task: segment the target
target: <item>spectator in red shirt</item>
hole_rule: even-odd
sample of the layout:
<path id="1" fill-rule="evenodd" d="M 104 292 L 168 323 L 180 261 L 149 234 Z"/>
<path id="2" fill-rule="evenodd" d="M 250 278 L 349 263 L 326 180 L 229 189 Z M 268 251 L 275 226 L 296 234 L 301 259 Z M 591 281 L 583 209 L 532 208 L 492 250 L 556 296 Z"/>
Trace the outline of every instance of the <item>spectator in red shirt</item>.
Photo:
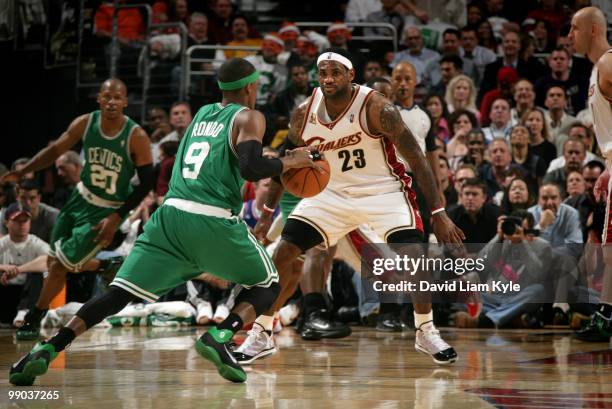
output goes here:
<path id="1" fill-rule="evenodd" d="M 159 148 L 160 152 L 159 158 L 160 162 L 160 168 L 159 175 L 157 179 L 155 192 L 157 196 L 157 201 L 160 206 L 163 202 L 164 197 L 168 190 L 169 183 L 172 173 L 172 169 L 175 161 L 175 157 L 178 150 L 179 143 L 176 141 L 168 141 L 160 144 Z"/>
<path id="2" fill-rule="evenodd" d="M 125 8 L 118 11 L 118 38 L 120 43 L 124 45 L 139 46 L 144 42 L 145 26 L 141 13 L 138 8 Z M 94 31 L 97 36 L 107 38 L 112 38 L 112 23 L 114 10 L 114 6 L 112 2 L 104 2 L 99 7 L 95 14 L 94 21 Z M 126 3 L 122 0 L 121 3 Z"/>
<path id="3" fill-rule="evenodd" d="M 541 0 L 539 8 L 531 11 L 527 16 L 528 19 L 541 20 L 547 21 L 549 24 L 551 29 L 549 32 L 549 40 L 551 44 L 555 44 L 561 28 L 567 21 L 567 17 L 563 11 L 558 7 L 557 0 Z"/>

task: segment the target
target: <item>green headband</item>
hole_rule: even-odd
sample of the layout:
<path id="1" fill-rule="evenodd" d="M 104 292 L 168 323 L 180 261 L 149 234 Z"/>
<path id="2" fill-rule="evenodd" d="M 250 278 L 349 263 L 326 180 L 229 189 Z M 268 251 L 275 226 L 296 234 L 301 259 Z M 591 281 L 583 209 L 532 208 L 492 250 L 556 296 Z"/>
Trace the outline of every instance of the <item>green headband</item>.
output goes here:
<path id="1" fill-rule="evenodd" d="M 247 85 L 254 82 L 259 78 L 260 72 L 256 69 L 252 74 L 235 81 L 229 82 L 225 82 L 217 81 L 220 89 L 228 91 L 235 90 L 242 88 Z"/>

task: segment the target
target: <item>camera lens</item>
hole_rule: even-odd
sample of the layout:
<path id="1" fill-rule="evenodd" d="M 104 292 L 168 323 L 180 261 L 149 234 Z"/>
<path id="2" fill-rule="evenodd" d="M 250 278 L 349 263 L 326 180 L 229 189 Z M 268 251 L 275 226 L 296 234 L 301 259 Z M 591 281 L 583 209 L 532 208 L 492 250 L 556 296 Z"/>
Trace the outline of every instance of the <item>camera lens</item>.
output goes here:
<path id="1" fill-rule="evenodd" d="M 507 219 L 502 222 L 501 227 L 503 234 L 508 235 L 513 235 L 516 231 L 516 223 L 512 220 Z"/>

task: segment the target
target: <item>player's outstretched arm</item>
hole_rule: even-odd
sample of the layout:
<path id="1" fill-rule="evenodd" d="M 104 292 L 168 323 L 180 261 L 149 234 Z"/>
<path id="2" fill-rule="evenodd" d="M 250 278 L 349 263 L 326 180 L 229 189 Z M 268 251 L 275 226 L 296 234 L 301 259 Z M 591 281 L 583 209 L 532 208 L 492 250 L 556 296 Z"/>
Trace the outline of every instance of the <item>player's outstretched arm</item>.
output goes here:
<path id="1" fill-rule="evenodd" d="M 306 150 L 293 150 L 286 156 L 279 159 L 275 158 L 269 159 L 262 156 L 262 140 L 265 129 L 265 118 L 261 112 L 254 110 L 246 110 L 239 113 L 236 118 L 233 132 L 237 132 L 235 144 L 239 159 L 240 172 L 243 178 L 249 181 L 255 181 L 266 178 L 280 175 L 287 170 L 293 168 L 316 167 L 312 159 L 310 152 Z"/>
<path id="2" fill-rule="evenodd" d="M 0 185 L 9 182 L 18 182 L 24 174 L 44 169 L 54 164 L 55 160 L 78 142 L 82 137 L 86 129 L 90 114 L 85 114 L 74 119 L 67 129 L 62 134 L 59 138 L 40 151 L 19 171 L 12 171 L 4 175 L 0 180 Z"/>
<path id="3" fill-rule="evenodd" d="M 390 140 L 409 163 L 412 169 L 419 170 L 414 172 L 417 182 L 423 193 L 431 209 L 441 209 L 442 207 L 438 193 L 437 184 L 432 171 L 424 155 L 413 134 L 405 125 L 398 110 L 390 101 L 380 94 L 376 94 L 368 101 L 367 112 L 367 122 L 372 133 L 382 135 Z M 444 211 L 437 211 L 432 217 L 434 233 L 441 243 L 460 243 L 465 237 L 462 231 L 453 224 Z"/>

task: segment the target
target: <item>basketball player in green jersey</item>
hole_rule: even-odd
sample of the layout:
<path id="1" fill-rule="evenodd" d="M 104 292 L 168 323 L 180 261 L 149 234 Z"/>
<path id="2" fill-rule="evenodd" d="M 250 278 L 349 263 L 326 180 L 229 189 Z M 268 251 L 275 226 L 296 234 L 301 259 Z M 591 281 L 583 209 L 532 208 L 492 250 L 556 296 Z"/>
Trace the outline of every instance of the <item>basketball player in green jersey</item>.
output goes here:
<path id="1" fill-rule="evenodd" d="M 270 258 L 238 216 L 242 207 L 241 189 L 244 179 L 252 181 L 279 175 L 290 168 L 315 167 L 310 151 L 304 148 L 292 150 L 282 159 L 269 159 L 262 157 L 262 139 L 265 128 L 265 117 L 253 108 L 256 100 L 258 71 L 246 60 L 237 58 L 226 61 L 219 69 L 218 79 L 223 95 L 223 102 L 203 106 L 196 115 L 181 141 L 165 201 L 153 215 L 106 293 L 85 303 L 71 321 L 49 340 L 39 343 L 10 369 L 10 382 L 16 385 L 32 385 L 36 377 L 45 373 L 49 364 L 73 339 L 105 318 L 118 312 L 130 302 L 142 299 L 153 301 L 171 289 L 205 271 L 244 287 L 236 298 L 235 307 L 225 320 L 205 333 L 196 343 L 197 352 L 215 365 L 222 377 L 235 382 L 245 382 L 246 374 L 230 353 L 228 347 L 234 334 L 270 307 L 280 291 L 277 272 Z"/>
<path id="2" fill-rule="evenodd" d="M 122 113 L 128 103 L 126 86 L 120 79 L 108 79 L 101 85 L 97 98 L 99 110 L 77 117 L 57 140 L 34 156 L 21 170 L 10 172 L 0 182 L 17 182 L 24 175 L 53 165 L 56 159 L 78 143 L 82 142 L 85 163 L 78 183 L 69 200 L 62 209 L 52 232 L 48 262 L 49 271 L 35 308 L 26 315 L 23 326 L 17 330 L 17 339 L 35 339 L 39 338 L 40 322 L 52 300 L 63 289 L 67 273 L 93 270 L 93 258 L 98 251 L 110 244 L 115 233 L 125 216 L 141 202 L 154 185 L 154 175 L 149 137 L 137 123 Z M 133 190 L 130 181 L 136 172 L 139 178 L 140 184 Z"/>

